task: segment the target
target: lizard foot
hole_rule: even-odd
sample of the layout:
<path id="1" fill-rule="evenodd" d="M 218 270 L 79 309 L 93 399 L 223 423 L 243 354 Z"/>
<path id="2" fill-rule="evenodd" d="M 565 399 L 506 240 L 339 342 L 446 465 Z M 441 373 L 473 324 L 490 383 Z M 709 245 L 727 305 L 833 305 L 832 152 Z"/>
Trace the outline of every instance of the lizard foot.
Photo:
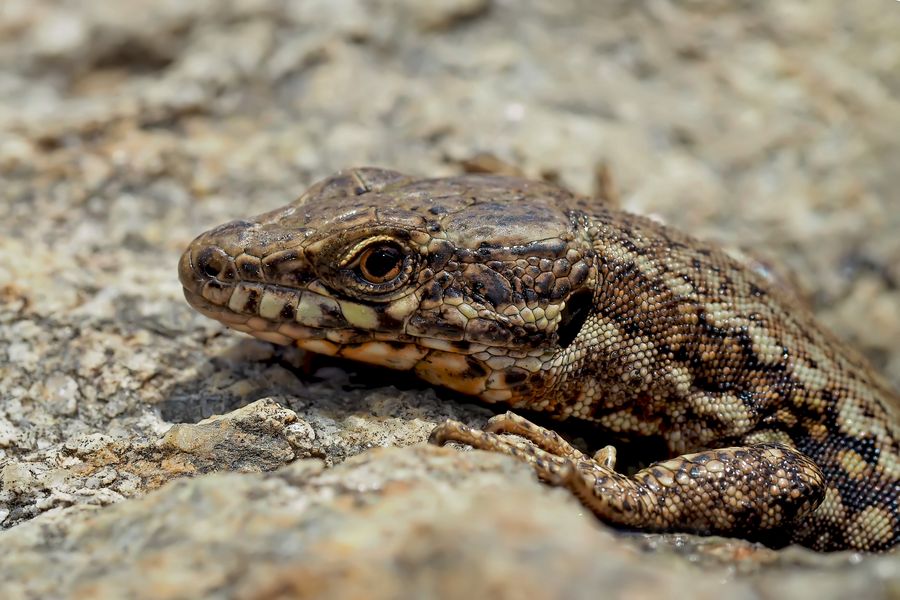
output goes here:
<path id="1" fill-rule="evenodd" d="M 485 428 L 486 432 L 498 434 L 513 434 L 526 439 L 542 450 L 557 456 L 574 460 L 590 460 L 587 456 L 567 442 L 554 431 L 541 427 L 514 413 L 509 411 L 504 414 L 492 417 L 488 422 Z M 604 467 L 611 470 L 615 468 L 616 454 L 615 447 L 609 445 L 595 452 L 592 459 Z"/>
<path id="2" fill-rule="evenodd" d="M 806 456 L 784 445 L 770 443 L 718 449 L 680 456 L 654 464 L 630 476 L 615 472 L 615 448 L 608 446 L 589 458 L 556 434 L 510 412 L 491 419 L 483 432 L 455 421 L 448 421 L 434 428 L 429 441 L 440 446 L 451 441 L 466 444 L 478 449 L 511 455 L 529 464 L 541 480 L 569 490 L 601 519 L 618 525 L 654 531 L 683 531 L 753 537 L 759 532 L 783 527 L 811 513 L 823 500 L 826 481 L 819 467 Z"/>

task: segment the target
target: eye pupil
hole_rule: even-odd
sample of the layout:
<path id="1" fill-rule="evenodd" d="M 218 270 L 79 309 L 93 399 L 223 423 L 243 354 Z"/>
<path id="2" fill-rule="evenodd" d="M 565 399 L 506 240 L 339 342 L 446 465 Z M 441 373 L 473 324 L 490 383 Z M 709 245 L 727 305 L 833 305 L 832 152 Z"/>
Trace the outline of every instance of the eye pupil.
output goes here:
<path id="1" fill-rule="evenodd" d="M 392 248 L 384 248 L 371 253 L 366 263 L 366 267 L 369 272 L 377 277 L 383 277 L 392 271 L 398 260 L 397 251 Z"/>
<path id="2" fill-rule="evenodd" d="M 370 254 L 366 262 L 367 270 L 373 275 L 380 277 L 387 275 L 395 266 L 399 259 L 398 253 L 395 249 L 389 248 L 385 248 L 374 251 Z"/>
<path id="3" fill-rule="evenodd" d="M 360 262 L 361 272 L 366 279 L 373 283 L 381 283 L 394 277 L 399 274 L 403 258 L 400 250 L 393 246 L 389 246 L 385 245 L 370 249 L 365 252 Z"/>

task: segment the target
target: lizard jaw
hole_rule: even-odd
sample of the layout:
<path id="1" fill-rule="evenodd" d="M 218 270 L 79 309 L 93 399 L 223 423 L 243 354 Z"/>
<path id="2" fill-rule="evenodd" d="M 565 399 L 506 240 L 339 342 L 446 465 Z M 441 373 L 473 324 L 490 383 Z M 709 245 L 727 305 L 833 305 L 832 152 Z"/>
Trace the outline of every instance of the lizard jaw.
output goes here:
<path id="1" fill-rule="evenodd" d="M 503 387 L 504 379 L 493 373 L 489 366 L 476 358 L 453 349 L 447 349 L 447 343 L 442 340 L 418 339 L 414 342 L 402 342 L 371 339 L 360 341 L 350 341 L 350 337 L 366 337 L 351 330 L 320 329 L 293 323 L 277 323 L 260 317 L 237 313 L 214 303 L 185 287 L 183 291 L 187 301 L 197 311 L 224 324 L 228 327 L 265 341 L 283 345 L 294 345 L 304 350 L 398 370 L 412 370 L 421 378 L 433 384 L 445 386 L 465 394 L 478 396 L 489 402 L 510 401 L 513 396 L 512 391 Z"/>

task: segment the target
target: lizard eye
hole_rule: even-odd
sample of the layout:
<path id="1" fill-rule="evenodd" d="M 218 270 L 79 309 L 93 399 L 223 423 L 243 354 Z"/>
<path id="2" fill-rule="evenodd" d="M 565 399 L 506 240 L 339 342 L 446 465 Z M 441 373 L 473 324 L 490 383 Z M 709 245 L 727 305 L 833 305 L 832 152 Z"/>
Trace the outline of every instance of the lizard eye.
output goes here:
<path id="1" fill-rule="evenodd" d="M 344 254 L 345 258 L 339 264 L 339 277 L 344 290 L 354 295 L 374 301 L 388 301 L 391 296 L 409 282 L 418 264 L 416 252 L 401 242 L 386 235 L 364 240 L 352 247 Z"/>
<path id="2" fill-rule="evenodd" d="M 359 274 L 368 282 L 372 284 L 382 284 L 396 278 L 401 272 L 404 261 L 404 254 L 401 249 L 392 244 L 378 244 L 365 249 L 360 255 L 358 269 Z"/>

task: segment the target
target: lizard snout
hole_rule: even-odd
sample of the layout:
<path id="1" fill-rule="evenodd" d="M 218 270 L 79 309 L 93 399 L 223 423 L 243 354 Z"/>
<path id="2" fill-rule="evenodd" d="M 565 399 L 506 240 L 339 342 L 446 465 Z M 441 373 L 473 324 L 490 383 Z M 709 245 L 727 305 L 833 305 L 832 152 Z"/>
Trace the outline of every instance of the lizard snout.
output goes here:
<path id="1" fill-rule="evenodd" d="M 195 293 L 199 293 L 206 283 L 215 280 L 222 284 L 234 284 L 237 277 L 234 259 L 234 247 L 231 254 L 217 240 L 225 239 L 229 232 L 234 232 L 236 224 L 241 222 L 233 222 L 209 231 L 197 237 L 181 256 L 178 269 L 180 281 L 185 288 Z"/>

